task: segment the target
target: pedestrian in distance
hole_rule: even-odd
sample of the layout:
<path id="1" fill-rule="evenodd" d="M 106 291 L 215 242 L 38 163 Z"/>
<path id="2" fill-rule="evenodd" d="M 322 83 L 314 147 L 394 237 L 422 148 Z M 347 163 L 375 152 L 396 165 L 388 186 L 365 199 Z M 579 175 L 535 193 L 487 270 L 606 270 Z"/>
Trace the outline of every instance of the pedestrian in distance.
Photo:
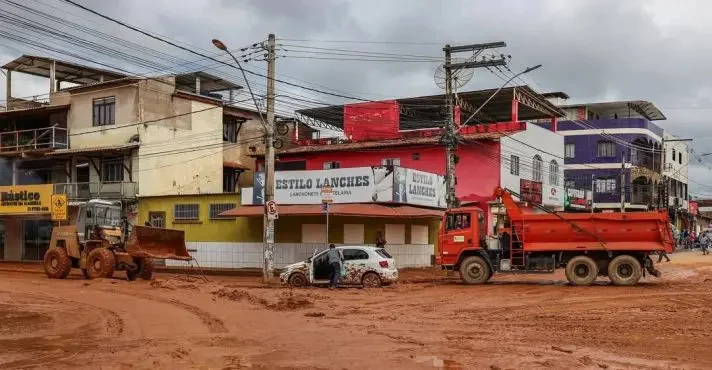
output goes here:
<path id="1" fill-rule="evenodd" d="M 330 284 L 329 289 L 333 289 L 338 287 L 339 280 L 341 276 L 341 267 L 343 263 L 344 259 L 342 251 L 338 249 L 336 249 L 334 244 L 330 244 L 327 254 L 329 266 L 331 267 L 330 278 Z"/>
<path id="2" fill-rule="evenodd" d="M 381 231 L 378 231 L 376 237 L 376 247 L 379 248 L 385 248 L 386 242 L 386 241 Z"/>

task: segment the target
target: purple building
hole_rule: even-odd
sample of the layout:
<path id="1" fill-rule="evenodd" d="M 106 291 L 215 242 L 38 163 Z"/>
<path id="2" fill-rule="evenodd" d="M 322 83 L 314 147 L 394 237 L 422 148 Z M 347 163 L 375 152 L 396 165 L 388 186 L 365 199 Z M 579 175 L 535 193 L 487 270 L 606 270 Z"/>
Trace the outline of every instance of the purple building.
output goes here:
<path id="1" fill-rule="evenodd" d="M 594 190 L 592 202 L 595 210 L 620 210 L 623 201 L 627 211 L 652 209 L 663 191 L 659 183 L 662 179 L 663 145 L 663 129 L 652 122 L 666 119 L 659 109 L 649 102 L 643 101 L 622 101 L 588 104 L 564 105 L 560 107 L 566 111 L 566 115 L 558 124 L 558 132 L 565 137 L 565 183 L 567 188 Z"/>

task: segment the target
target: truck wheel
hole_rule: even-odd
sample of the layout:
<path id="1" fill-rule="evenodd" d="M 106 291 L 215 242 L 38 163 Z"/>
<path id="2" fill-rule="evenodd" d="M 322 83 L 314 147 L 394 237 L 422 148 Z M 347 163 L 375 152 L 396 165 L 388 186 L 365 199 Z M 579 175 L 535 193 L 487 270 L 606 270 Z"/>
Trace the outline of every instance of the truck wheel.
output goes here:
<path id="1" fill-rule="evenodd" d="M 610 263 L 608 267 L 608 275 L 610 279 L 615 285 L 626 286 L 637 284 L 642 276 L 642 267 L 638 260 L 629 255 L 621 255 L 614 258 Z"/>
<path id="2" fill-rule="evenodd" d="M 598 275 L 598 268 L 595 262 L 592 258 L 585 256 L 577 256 L 568 261 L 565 274 L 570 283 L 574 285 L 579 285 L 583 286 L 590 285 L 595 281 Z"/>
<path id="3" fill-rule="evenodd" d="M 137 277 L 137 271 L 136 271 L 128 269 L 126 271 L 127 279 L 130 281 L 135 281 Z"/>
<path id="4" fill-rule="evenodd" d="M 483 284 L 488 281 L 492 274 L 491 270 L 487 262 L 482 257 L 476 256 L 469 256 L 461 263 L 459 271 L 461 278 L 468 284 Z"/>
<path id="5" fill-rule="evenodd" d="M 70 273 L 72 265 L 72 261 L 67 252 L 64 248 L 51 248 L 45 253 L 44 260 L 44 267 L 46 275 L 50 278 L 55 279 L 65 279 Z"/>
<path id="6" fill-rule="evenodd" d="M 115 258 L 112 252 L 106 248 L 96 248 L 90 252 L 87 258 L 87 275 L 89 279 L 106 278 L 113 276 L 115 268 Z"/>

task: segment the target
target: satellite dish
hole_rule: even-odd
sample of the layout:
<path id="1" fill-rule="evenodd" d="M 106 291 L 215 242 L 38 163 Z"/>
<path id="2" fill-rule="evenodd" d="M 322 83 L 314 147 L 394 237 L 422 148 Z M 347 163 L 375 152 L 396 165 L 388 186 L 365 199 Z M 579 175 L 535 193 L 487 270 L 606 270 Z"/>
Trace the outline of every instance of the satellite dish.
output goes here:
<path id="1" fill-rule="evenodd" d="M 452 69 L 452 87 L 454 91 L 466 85 L 472 78 L 474 74 L 474 69 L 469 68 Z M 434 80 L 437 86 L 442 89 L 446 89 L 446 77 L 445 64 L 443 63 L 436 68 L 434 76 Z M 461 58 L 451 58 L 451 64 L 463 63 L 469 60 Z"/>

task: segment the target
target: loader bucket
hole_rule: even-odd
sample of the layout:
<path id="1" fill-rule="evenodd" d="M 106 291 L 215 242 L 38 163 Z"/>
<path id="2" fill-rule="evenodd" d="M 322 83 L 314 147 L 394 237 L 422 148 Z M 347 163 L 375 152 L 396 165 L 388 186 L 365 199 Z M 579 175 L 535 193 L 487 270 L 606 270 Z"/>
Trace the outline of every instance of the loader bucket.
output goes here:
<path id="1" fill-rule="evenodd" d="M 125 248 L 131 257 L 162 259 L 191 260 L 192 258 L 186 249 L 184 235 L 184 231 L 178 230 L 139 226 L 134 226 L 131 234 L 125 246 Z"/>

